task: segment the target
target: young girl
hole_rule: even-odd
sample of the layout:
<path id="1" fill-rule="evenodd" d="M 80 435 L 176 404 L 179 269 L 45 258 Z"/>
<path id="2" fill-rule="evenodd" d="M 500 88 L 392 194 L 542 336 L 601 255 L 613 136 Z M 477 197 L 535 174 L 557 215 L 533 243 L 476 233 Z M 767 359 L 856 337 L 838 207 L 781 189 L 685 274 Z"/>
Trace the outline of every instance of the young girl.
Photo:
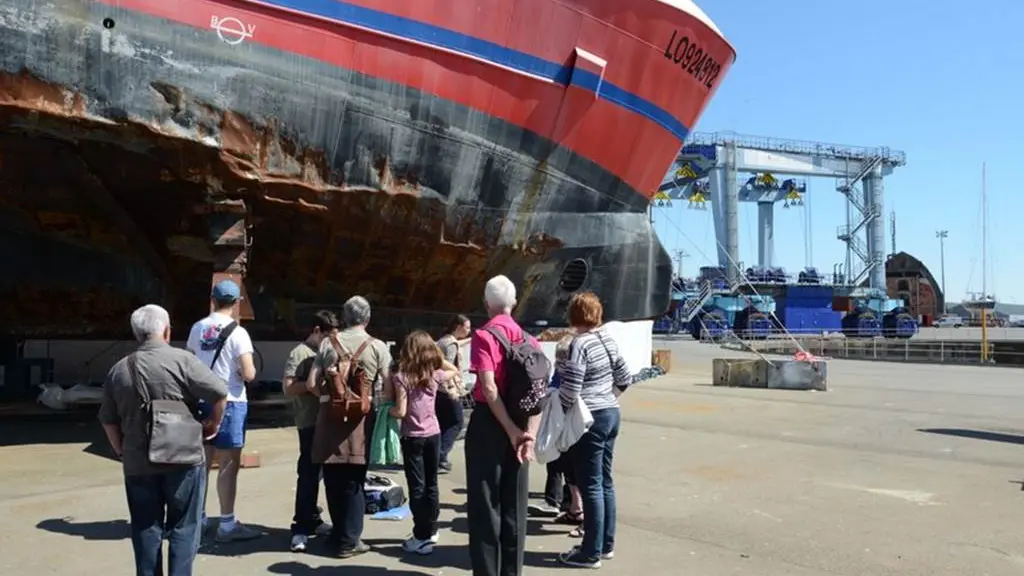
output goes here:
<path id="1" fill-rule="evenodd" d="M 433 339 L 425 331 L 415 331 L 407 336 L 401 349 L 398 370 L 393 379 L 395 406 L 388 411 L 391 416 L 401 421 L 401 443 L 411 511 L 414 523 L 413 535 L 402 544 L 405 551 L 424 555 L 432 553 L 437 539 L 437 520 L 439 512 L 438 474 L 440 457 L 439 450 L 440 427 L 435 413 L 435 402 L 439 385 L 457 375 L 457 369 L 445 360 Z"/>

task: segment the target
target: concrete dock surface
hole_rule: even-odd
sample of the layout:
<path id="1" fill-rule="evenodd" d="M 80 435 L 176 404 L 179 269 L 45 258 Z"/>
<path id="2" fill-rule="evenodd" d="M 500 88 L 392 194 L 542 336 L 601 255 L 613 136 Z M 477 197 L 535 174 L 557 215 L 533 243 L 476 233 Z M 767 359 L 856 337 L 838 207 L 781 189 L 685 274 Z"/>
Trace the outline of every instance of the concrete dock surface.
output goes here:
<path id="1" fill-rule="evenodd" d="M 616 449 L 615 478 L 619 506 L 616 557 L 602 564 L 608 574 L 800 576 L 813 575 L 1018 575 L 1024 573 L 1024 491 L 1024 373 L 1008 369 L 831 361 L 829 392 L 711 388 L 711 358 L 738 355 L 710 345 L 674 340 L 654 344 L 673 350 L 673 374 L 640 384 L 624 396 L 622 432 Z M 1 424 L 0 433 L 0 572 L 4 574 L 129 574 L 133 568 L 119 464 L 109 459 L 97 422 L 73 424 Z M 461 447 L 456 447 L 455 472 L 442 478 L 441 542 L 432 556 L 403 555 L 398 544 L 411 532 L 411 522 L 367 521 L 364 537 L 376 550 L 345 561 L 319 556 L 315 540 L 305 555 L 287 551 L 294 487 L 295 431 L 289 427 L 252 430 L 249 448 L 261 452 L 262 468 L 242 470 L 237 511 L 240 521 L 261 527 L 268 535 L 254 542 L 203 546 L 196 563 L 196 575 L 289 574 L 420 575 L 469 573 Z M 525 575 L 545 575 L 560 570 L 555 556 L 579 541 L 567 538 L 567 528 L 530 520 Z M 543 488 L 544 468 L 534 465 L 530 479 L 535 492 Z M 210 511 L 217 510 L 212 489 Z"/>

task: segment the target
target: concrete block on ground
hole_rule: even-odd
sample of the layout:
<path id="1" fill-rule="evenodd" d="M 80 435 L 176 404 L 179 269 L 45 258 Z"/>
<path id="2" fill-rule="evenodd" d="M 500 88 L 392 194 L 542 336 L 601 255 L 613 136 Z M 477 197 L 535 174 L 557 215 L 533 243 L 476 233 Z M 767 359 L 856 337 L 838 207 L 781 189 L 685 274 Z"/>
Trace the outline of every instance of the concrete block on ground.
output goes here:
<path id="1" fill-rule="evenodd" d="M 721 358 L 713 360 L 713 386 L 802 390 L 827 390 L 827 363 L 822 360 L 807 362 L 792 360 L 767 360 L 759 358 Z"/>
<path id="2" fill-rule="evenodd" d="M 796 390 L 814 390 L 823 391 L 827 390 L 827 362 L 823 360 L 815 360 L 810 362 L 794 360 L 777 360 L 768 364 L 767 369 L 768 388 L 772 388 Z"/>
<path id="3" fill-rule="evenodd" d="M 652 366 L 659 366 L 667 374 L 671 372 L 671 361 L 672 357 L 671 350 L 665 349 L 657 349 L 652 352 L 652 357 L 651 362 Z"/>
<path id="4" fill-rule="evenodd" d="M 767 388 L 767 362 L 759 358 L 717 358 L 712 361 L 713 386 L 743 387 L 750 388 Z"/>

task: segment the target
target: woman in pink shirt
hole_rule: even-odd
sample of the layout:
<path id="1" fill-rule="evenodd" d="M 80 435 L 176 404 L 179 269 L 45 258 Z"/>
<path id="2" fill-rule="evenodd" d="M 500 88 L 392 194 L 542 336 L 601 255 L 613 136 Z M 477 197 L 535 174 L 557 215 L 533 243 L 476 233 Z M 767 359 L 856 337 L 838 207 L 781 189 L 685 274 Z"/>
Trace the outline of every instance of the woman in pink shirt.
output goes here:
<path id="1" fill-rule="evenodd" d="M 390 416 L 401 420 L 401 445 L 414 525 L 413 535 L 403 543 L 403 550 L 423 555 L 432 553 L 438 538 L 437 525 L 439 510 L 438 475 L 440 459 L 440 426 L 436 416 L 435 403 L 439 385 L 454 377 L 458 370 L 444 359 L 439 348 L 432 338 L 425 331 L 414 331 L 406 337 L 400 353 L 398 371 L 393 378 L 395 405 L 389 411 Z"/>

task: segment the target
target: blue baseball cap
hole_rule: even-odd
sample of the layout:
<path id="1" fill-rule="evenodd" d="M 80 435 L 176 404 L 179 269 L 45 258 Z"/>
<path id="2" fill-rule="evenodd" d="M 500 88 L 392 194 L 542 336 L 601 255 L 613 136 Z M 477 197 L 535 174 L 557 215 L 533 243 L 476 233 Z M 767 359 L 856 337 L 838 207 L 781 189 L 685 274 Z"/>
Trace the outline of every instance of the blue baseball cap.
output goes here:
<path id="1" fill-rule="evenodd" d="M 213 287 L 212 294 L 212 299 L 220 301 L 234 301 L 239 300 L 241 296 L 238 284 L 231 280 L 227 279 L 219 282 Z"/>

